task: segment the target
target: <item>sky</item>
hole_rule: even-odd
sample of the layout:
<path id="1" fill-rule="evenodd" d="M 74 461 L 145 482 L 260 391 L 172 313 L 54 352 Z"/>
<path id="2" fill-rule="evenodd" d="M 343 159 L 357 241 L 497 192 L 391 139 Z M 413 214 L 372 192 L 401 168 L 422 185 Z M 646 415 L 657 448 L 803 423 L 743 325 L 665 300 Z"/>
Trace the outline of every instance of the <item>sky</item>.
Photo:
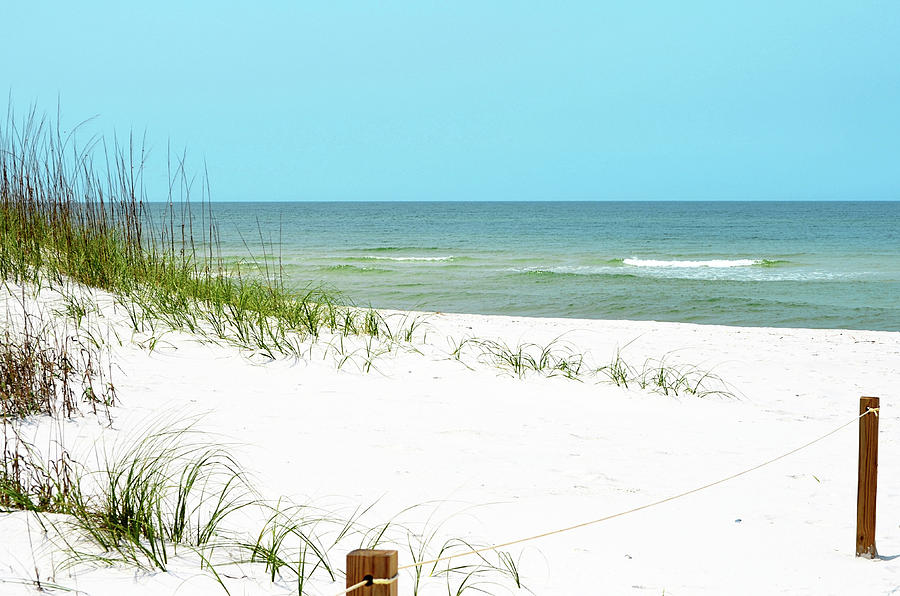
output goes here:
<path id="1" fill-rule="evenodd" d="M 191 171 L 208 171 L 213 200 L 900 200 L 900 3 L 894 1 L 797 1 L 467 2 L 296 2 L 67 2 L 0 0 L 4 55 L 0 62 L 0 84 L 9 87 L 0 104 L 22 114 L 31 104 L 54 115 L 60 106 L 64 128 L 96 115 L 78 134 L 146 134 L 151 156 L 148 168 L 164 168 L 167 149 L 186 150 Z"/>

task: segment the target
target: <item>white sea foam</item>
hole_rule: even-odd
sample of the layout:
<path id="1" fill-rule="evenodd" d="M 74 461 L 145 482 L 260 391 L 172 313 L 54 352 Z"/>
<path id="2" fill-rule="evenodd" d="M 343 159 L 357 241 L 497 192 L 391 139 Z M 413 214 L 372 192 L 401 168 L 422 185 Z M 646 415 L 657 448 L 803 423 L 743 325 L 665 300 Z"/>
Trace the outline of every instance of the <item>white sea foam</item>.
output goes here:
<path id="1" fill-rule="evenodd" d="M 678 260 L 656 260 L 632 258 L 627 258 L 623 260 L 623 264 L 638 267 L 659 267 L 682 268 L 699 268 L 703 267 L 712 268 L 721 268 L 744 267 L 763 264 L 763 260 L 745 259 L 735 259 L 731 260 L 723 259 L 704 260 L 700 261 Z"/>
<path id="2" fill-rule="evenodd" d="M 866 275 L 858 273 L 847 274 L 824 271 L 781 270 L 765 267 L 743 267 L 735 265 L 723 267 L 707 266 L 690 266 L 680 267 L 670 266 L 656 267 L 648 265 L 637 265 L 642 268 L 638 270 L 617 266 L 561 266 L 539 267 L 512 267 L 501 270 L 507 272 L 547 276 L 558 275 L 593 276 L 598 275 L 623 276 L 665 279 L 757 281 L 815 281 L 857 278 Z M 768 263 L 764 260 L 749 262 L 753 265 Z"/>
<path id="3" fill-rule="evenodd" d="M 451 261 L 455 258 L 452 254 L 447 256 L 436 256 L 432 257 L 428 256 L 399 256 L 395 257 L 387 256 L 366 256 L 365 259 L 372 260 L 395 261 L 421 261 L 425 262 L 444 261 Z"/>

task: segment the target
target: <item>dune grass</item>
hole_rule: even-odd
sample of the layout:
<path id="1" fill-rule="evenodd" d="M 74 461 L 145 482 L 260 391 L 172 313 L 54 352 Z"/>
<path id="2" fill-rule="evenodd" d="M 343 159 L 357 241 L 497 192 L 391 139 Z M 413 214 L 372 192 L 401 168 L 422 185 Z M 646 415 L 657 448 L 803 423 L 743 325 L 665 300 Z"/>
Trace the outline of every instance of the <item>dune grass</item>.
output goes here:
<path id="1" fill-rule="evenodd" d="M 152 427 L 108 448 L 99 442 L 88 459 L 97 462 L 90 467 L 71 458 L 61 438 L 51 442 L 58 450 L 38 449 L 24 438 L 22 422 L 28 417 L 45 416 L 51 425 L 100 404 L 108 415 L 115 395 L 98 368 L 100 346 L 79 341 L 80 334 L 92 330 L 102 309 L 91 292 L 74 294 L 57 287 L 57 293 L 22 286 L 22 299 L 14 299 L 8 286 L 7 305 L 12 300 L 18 307 L 7 310 L 9 340 L 3 343 L 4 386 L 17 390 L 3 395 L 4 466 L 0 484 L 0 509 L 65 514 L 39 518 L 67 553 L 63 568 L 102 565 L 128 565 L 150 570 L 167 571 L 177 556 L 180 565 L 191 559 L 229 591 L 229 569 L 234 566 L 257 576 L 260 570 L 272 581 L 303 595 L 311 582 L 339 582 L 343 573 L 341 559 L 346 550 L 361 546 L 401 546 L 420 540 L 394 522 L 370 524 L 361 520 L 368 510 L 357 510 L 347 515 L 282 499 L 272 503 L 256 493 L 244 471 L 225 446 L 187 424 Z M 488 584 L 508 585 L 505 566 L 485 567 L 475 561 L 467 566 L 416 574 L 416 587 L 427 577 L 437 578 L 453 593 L 466 593 Z M 385 338 L 424 327 L 423 321 L 408 315 L 392 318 L 380 314 L 366 323 Z M 53 321 L 64 319 L 61 331 L 29 310 L 35 306 Z M 362 337 L 370 352 L 376 351 L 375 336 Z M 363 366 L 372 366 L 374 352 L 360 357 Z M 430 545 L 421 545 L 425 557 L 435 556 Z M 149 316 L 147 325 L 159 321 Z"/>
<path id="2" fill-rule="evenodd" d="M 64 137 L 58 124 L 31 111 L 19 120 L 10 112 L 0 133 L 0 276 L 21 283 L 79 284 L 112 292 L 135 333 L 147 336 L 140 343 L 152 351 L 170 331 L 183 331 L 215 341 L 222 341 L 273 359 L 285 355 L 301 358 L 313 355 L 312 343 L 325 339 L 323 353 L 331 354 L 339 370 L 352 362 L 362 373 L 378 370 L 376 360 L 404 345 L 410 349 L 419 332 L 424 344 L 428 329 L 423 317 L 406 315 L 394 326 L 376 309 L 355 307 L 341 293 L 316 286 L 289 288 L 281 274 L 281 267 L 260 229 L 260 257 L 252 255 L 249 261 L 223 257 L 217 243 L 218 231 L 210 205 L 208 182 L 199 183 L 200 203 L 191 205 L 194 182 L 186 172 L 184 158 L 166 158 L 169 175 L 167 202 L 152 208 L 145 198 L 144 170 L 148 159 L 147 151 L 131 137 L 125 145 L 94 138 L 80 147 L 75 141 L 75 129 Z M 527 343 L 511 346 L 498 340 L 466 338 L 453 347 L 450 356 L 462 362 L 464 354 L 475 347 L 476 360 L 523 379 L 529 373 L 581 381 L 597 377 L 626 388 L 632 385 L 669 395 L 728 395 L 726 390 L 709 387 L 722 380 L 694 367 L 669 365 L 665 359 L 647 360 L 639 370 L 624 361 L 619 351 L 607 365 L 590 369 L 584 354 L 557 339 L 544 346 Z M 91 307 L 76 290 L 66 298 L 66 314 L 79 326 Z M 358 336 L 362 341 L 343 341 Z"/>
<path id="3" fill-rule="evenodd" d="M 64 420 L 89 412 L 95 415 L 97 419 L 111 421 L 110 410 L 117 398 L 115 388 L 111 381 L 111 370 L 100 347 L 89 343 L 24 308 L 25 296 L 20 296 L 23 306 L 21 313 L 5 312 L 5 328 L 0 339 L 0 423 L 2 427 L 2 465 L 0 469 L 0 509 L 18 509 L 52 512 L 65 511 L 74 487 L 72 462 L 66 449 L 57 440 L 51 443 L 51 453 L 41 454 L 25 436 L 31 422 L 41 417 Z"/>
<path id="4" fill-rule="evenodd" d="M 75 486 L 75 474 L 74 465 L 68 452 L 65 448 L 58 447 L 52 454 L 43 453 L 23 438 L 19 428 L 4 420 L 2 432 L 3 446 L 3 466 L 0 472 L 0 511 L 11 511 L 20 510 L 44 513 L 66 513 L 69 509 L 69 505 Z"/>
<path id="5" fill-rule="evenodd" d="M 623 355 L 624 348 L 618 348 L 607 364 L 600 366 L 590 364 L 590 355 L 579 351 L 572 345 L 557 338 L 544 345 L 527 342 L 521 342 L 513 346 L 498 340 L 467 337 L 458 341 L 449 337 L 450 347 L 448 357 L 465 364 L 470 357 L 520 379 L 532 375 L 547 377 L 560 377 L 581 382 L 609 383 L 624 388 L 635 387 L 668 396 L 690 395 L 700 397 L 716 396 L 730 398 L 735 396 L 724 380 L 714 373 L 693 365 L 672 363 L 666 355 L 659 359 L 647 358 L 639 369 L 629 363 Z"/>
<path id="6" fill-rule="evenodd" d="M 74 130 L 64 137 L 58 125 L 32 111 L 19 120 L 10 112 L 0 133 L 0 277 L 20 283 L 41 283 L 46 276 L 52 284 L 76 283 L 113 293 L 127 313 L 135 332 L 152 331 L 161 324 L 170 329 L 205 335 L 270 355 L 282 353 L 298 356 L 303 352 L 296 339 L 319 338 L 322 333 L 369 336 L 392 342 L 412 339 L 419 322 L 412 320 L 407 328 L 390 330 L 377 310 L 354 307 L 341 293 L 319 287 L 287 288 L 278 262 L 263 242 L 262 257 L 249 263 L 223 258 L 218 248 L 216 223 L 209 206 L 208 185 L 202 183 L 200 204 L 191 205 L 192 181 L 185 172 L 183 158 L 169 161 L 170 181 L 165 206 L 148 204 L 144 190 L 144 171 L 148 153 L 131 139 L 123 145 L 94 138 L 81 147 L 75 143 Z M 76 320 L 84 316 L 85 309 L 75 296 L 69 302 L 69 315 Z"/>
<path id="7" fill-rule="evenodd" d="M 413 545 L 414 562 L 474 548 L 469 542 L 454 538 L 435 548 L 436 529 L 423 535 L 409 530 L 397 518 L 377 523 L 368 522 L 373 507 L 357 508 L 346 514 L 308 504 L 297 504 L 284 497 L 272 502 L 258 495 L 245 472 L 226 447 L 190 425 L 149 426 L 134 439 L 95 454 L 101 466 L 93 472 L 75 463 L 74 485 L 67 498 L 64 519 L 50 522 L 69 556 L 62 567 L 123 564 L 165 572 L 175 556 L 192 557 L 228 591 L 229 569 L 236 567 L 244 574 L 260 574 L 302 596 L 311 581 L 334 583 L 343 579 L 343 555 L 354 548 L 400 548 Z M 509 589 L 522 586 L 518 567 L 509 553 L 498 553 L 496 563 L 487 554 L 464 564 L 415 570 L 411 574 L 415 593 L 426 578 L 439 579 L 453 595 L 481 591 L 488 585 Z"/>
<path id="8" fill-rule="evenodd" d="M 0 418 L 23 418 L 36 414 L 69 417 L 80 411 L 80 404 L 86 404 L 96 412 L 98 405 L 106 409 L 116 400 L 113 384 L 106 382 L 97 383 L 105 374 L 93 361 L 92 354 L 68 336 L 59 343 L 49 342 L 45 334 L 27 332 L 19 338 L 7 330 L 0 339 Z"/>
<path id="9" fill-rule="evenodd" d="M 152 429 L 116 453 L 102 453 L 100 471 L 76 474 L 76 487 L 71 493 L 67 510 L 77 531 L 109 557 L 114 553 L 123 561 L 165 570 L 170 550 L 175 553 L 180 545 L 195 547 L 206 545 L 216 536 L 219 524 L 232 512 L 245 505 L 248 490 L 241 468 L 224 448 L 199 437 L 190 427 Z M 81 552 L 72 548 L 77 560 Z"/>

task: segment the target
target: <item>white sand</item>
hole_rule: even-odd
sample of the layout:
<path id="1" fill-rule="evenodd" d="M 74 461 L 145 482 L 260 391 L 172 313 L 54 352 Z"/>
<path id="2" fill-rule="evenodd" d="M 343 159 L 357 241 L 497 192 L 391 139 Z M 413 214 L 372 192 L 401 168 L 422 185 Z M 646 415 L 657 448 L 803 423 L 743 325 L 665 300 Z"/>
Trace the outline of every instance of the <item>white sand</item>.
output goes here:
<path id="1" fill-rule="evenodd" d="M 350 364 L 337 373 L 332 357 L 299 362 L 250 357 L 233 347 L 206 345 L 178 332 L 165 335 L 152 353 L 135 345 L 121 317 L 106 306 L 102 325 L 115 324 L 125 344 L 115 350 L 115 382 L 121 402 L 113 411 L 114 429 L 105 431 L 91 416 L 65 424 L 65 440 L 76 453 L 88 454 L 100 434 L 109 442 L 152 417 L 184 417 L 205 412 L 201 426 L 239 444 L 235 450 L 263 494 L 348 509 L 378 501 L 371 520 L 382 520 L 410 505 L 433 503 L 402 516 L 409 524 L 452 516 L 439 531 L 441 538 L 460 537 L 484 543 L 501 542 L 600 517 L 701 485 L 773 457 L 854 418 L 860 395 L 882 396 L 878 526 L 879 561 L 854 557 L 857 437 L 855 424 L 809 449 L 759 471 L 700 493 L 619 519 L 509 549 L 518 558 L 524 582 L 536 595 L 612 594 L 887 594 L 900 592 L 900 491 L 897 389 L 900 385 L 900 332 L 750 328 L 647 322 L 548 319 L 432 314 L 424 354 L 402 352 L 376 359 L 377 371 L 364 374 Z M 474 371 L 446 357 L 449 337 L 472 336 L 544 343 L 564 334 L 564 339 L 604 365 L 619 346 L 632 364 L 663 356 L 712 370 L 732 385 L 739 398 L 664 397 L 650 392 L 560 378 L 514 378 L 471 360 Z M 38 525 L 24 513 L 0 515 L 0 580 L 43 578 L 90 595 L 222 594 L 221 588 L 189 558 L 175 559 L 166 574 L 121 567 L 53 572 L 62 556 L 46 543 Z M 288 594 L 292 585 L 268 583 L 261 571 L 233 569 L 227 582 L 232 594 Z M 309 593 L 333 595 L 342 585 L 319 580 Z M 448 593 L 443 579 L 426 581 L 421 594 Z M 0 594 L 32 593 L 31 587 L 0 582 Z M 400 594 L 411 594 L 409 577 L 402 576 Z M 487 585 L 488 593 L 509 593 Z M 18 308 L 7 296 L 7 310 Z M 401 565 L 411 561 L 401 550 Z"/>

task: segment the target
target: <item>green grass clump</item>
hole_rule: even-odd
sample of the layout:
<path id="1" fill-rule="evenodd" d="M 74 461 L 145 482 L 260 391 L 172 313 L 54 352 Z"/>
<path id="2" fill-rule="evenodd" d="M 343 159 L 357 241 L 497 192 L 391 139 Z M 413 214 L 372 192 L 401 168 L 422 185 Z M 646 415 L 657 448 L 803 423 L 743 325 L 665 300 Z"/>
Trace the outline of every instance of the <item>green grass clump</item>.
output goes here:
<path id="1" fill-rule="evenodd" d="M 678 395 L 685 394 L 700 397 L 716 396 L 729 397 L 734 397 L 734 393 L 727 389 L 725 382 L 718 375 L 691 365 L 670 364 L 663 358 L 658 360 L 648 359 L 645 363 L 641 373 L 636 377 L 641 389 L 649 389 L 663 395 Z"/>
<path id="2" fill-rule="evenodd" d="M 227 568 L 238 565 L 245 573 L 256 567 L 272 582 L 291 586 L 296 595 L 304 595 L 311 580 L 334 582 L 343 579 L 343 555 L 354 548 L 408 547 L 415 560 L 421 561 L 474 548 L 468 541 L 449 539 L 435 552 L 436 529 L 423 536 L 407 529 L 394 519 L 374 525 L 363 521 L 373 508 L 356 509 L 347 515 L 309 505 L 298 505 L 284 498 L 270 503 L 253 491 L 243 470 L 226 448 L 190 426 L 152 427 L 128 443 L 95 454 L 100 466 L 95 472 L 73 464 L 74 483 L 63 512 L 69 515 L 51 522 L 70 555 L 64 566 L 124 564 L 165 571 L 175 555 L 194 556 L 228 593 Z M 414 593 L 427 577 L 440 579 L 455 594 L 484 591 L 485 586 L 522 586 L 518 570 L 510 554 L 501 552 L 496 563 L 483 554 L 467 562 L 413 570 Z"/>
<path id="3" fill-rule="evenodd" d="M 646 360 L 640 370 L 628 362 L 623 355 L 623 350 L 618 348 L 606 366 L 590 367 L 588 355 L 563 342 L 558 338 L 545 345 L 530 343 L 521 343 L 511 346 L 501 341 L 468 337 L 459 341 L 450 338 L 450 358 L 465 364 L 472 355 L 480 361 L 520 379 L 534 374 L 545 377 L 561 377 L 581 382 L 592 380 L 613 384 L 626 389 L 632 386 L 669 396 L 691 395 L 699 397 L 719 396 L 724 397 L 735 397 L 727 385 L 718 375 L 695 366 L 669 363 L 666 358 Z"/>
<path id="4" fill-rule="evenodd" d="M 68 417 L 80 412 L 80 406 L 86 404 L 97 414 L 99 407 L 108 414 L 108 409 L 115 400 L 115 390 L 101 367 L 99 350 L 85 345 L 72 336 L 59 337 L 49 328 L 34 329 L 32 316 L 25 316 L 24 330 L 18 332 L 8 329 L 0 337 L 0 419 L 21 419 L 38 414 Z"/>
<path id="5" fill-rule="evenodd" d="M 629 382 L 634 382 L 635 376 L 635 369 L 624 360 L 621 349 L 617 349 L 614 355 L 608 364 L 598 368 L 596 372 L 602 375 L 611 383 L 617 386 L 627 388 Z"/>
<path id="6" fill-rule="evenodd" d="M 116 393 L 106 369 L 101 348 L 61 331 L 24 307 L 26 297 L 17 296 L 15 304 L 21 305 L 22 311 L 17 313 L 7 305 L 5 330 L 0 338 L 0 422 L 2 429 L 0 476 L 0 509 L 57 512 L 66 512 L 74 488 L 72 463 L 68 453 L 59 441 L 52 441 L 44 454 L 26 438 L 33 434 L 36 418 L 42 416 L 57 420 L 81 415 L 87 410 L 109 419 L 111 407 L 116 400 Z"/>
<path id="7" fill-rule="evenodd" d="M 402 336 L 411 338 L 415 328 L 389 330 L 379 312 L 357 308 L 337 292 L 318 287 L 288 288 L 280 274 L 281 268 L 263 242 L 263 258 L 247 261 L 223 259 L 217 243 L 218 233 L 209 205 L 208 185 L 202 185 L 199 209 L 190 205 L 192 182 L 185 173 L 183 158 L 167 165 L 172 174 L 164 207 L 151 207 L 144 195 L 145 149 L 136 147 L 133 138 L 124 146 L 94 138 L 83 147 L 76 145 L 73 132 L 63 137 L 58 126 L 30 111 L 19 123 L 11 112 L 0 130 L 0 276 L 10 281 L 39 283 L 44 275 L 57 284 L 70 281 L 114 293 L 136 332 L 143 333 L 159 326 L 209 336 L 270 355 L 285 353 L 299 356 L 304 349 L 298 343 L 326 332 L 344 335 L 365 335 L 397 341 Z M 71 299 L 66 312 L 78 322 L 86 315 L 83 305 Z"/>
<path id="8" fill-rule="evenodd" d="M 150 431 L 118 453 L 105 454 L 100 471 L 80 475 L 68 509 L 78 530 L 105 553 L 116 553 L 121 560 L 165 570 L 170 550 L 177 551 L 178 546 L 201 547 L 216 538 L 219 525 L 229 514 L 246 505 L 249 491 L 241 468 L 226 450 L 203 439 L 188 427 Z M 75 549 L 77 555 L 85 554 Z"/>
<path id="9" fill-rule="evenodd" d="M 3 464 L 0 470 L 0 511 L 11 511 L 20 510 L 49 513 L 64 513 L 68 512 L 72 494 L 75 489 L 75 472 L 72 460 L 65 448 L 58 448 L 52 456 L 43 455 L 32 445 L 23 439 L 19 428 L 4 420 L 2 432 L 3 446 Z"/>
<path id="10" fill-rule="evenodd" d="M 531 372 L 550 377 L 555 376 L 562 376 L 579 381 L 584 363 L 584 356 L 575 352 L 569 345 L 564 345 L 557 339 L 544 346 L 532 343 L 520 343 L 513 347 L 501 341 L 480 339 L 480 340 L 471 339 L 470 343 L 479 349 L 481 359 L 498 368 L 520 378 Z M 453 351 L 456 358 L 466 344 L 462 343 Z"/>

